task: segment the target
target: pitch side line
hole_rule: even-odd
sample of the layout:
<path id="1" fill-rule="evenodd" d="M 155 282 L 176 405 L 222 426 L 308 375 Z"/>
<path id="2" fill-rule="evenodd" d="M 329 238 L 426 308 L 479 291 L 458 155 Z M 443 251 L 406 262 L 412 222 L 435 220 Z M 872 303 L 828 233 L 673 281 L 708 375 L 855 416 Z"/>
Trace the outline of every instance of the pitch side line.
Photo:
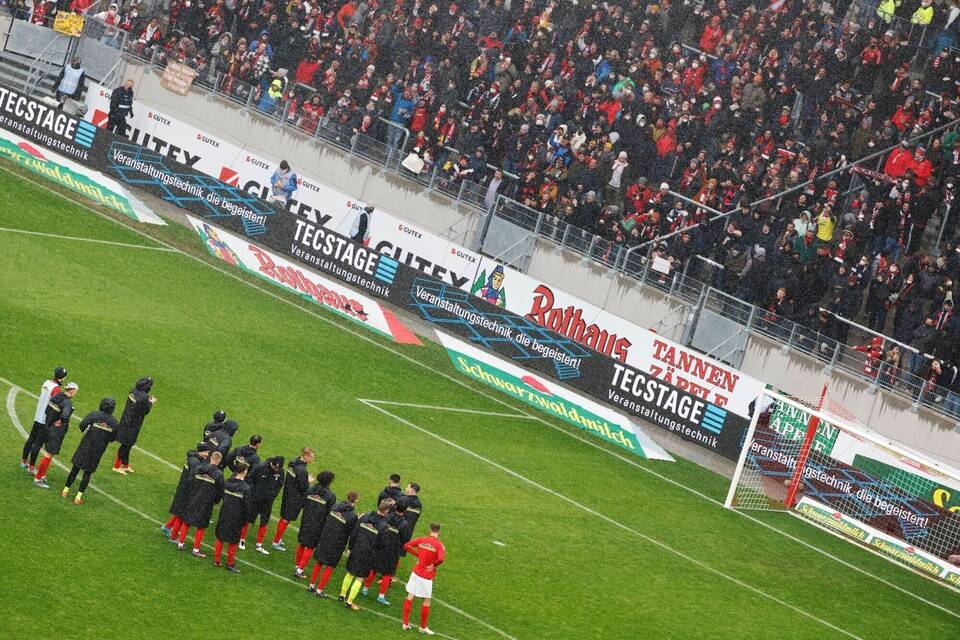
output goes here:
<path id="1" fill-rule="evenodd" d="M 530 420 L 534 419 L 533 416 L 517 413 L 506 413 L 472 409 L 452 407 L 439 406 L 423 404 L 358 398 L 359 401 L 392 406 L 427 409 L 429 410 L 453 412 L 479 415 L 495 417 L 504 417 Z"/>
<path id="2" fill-rule="evenodd" d="M 34 236 L 99 244 L 129 248 L 149 250 L 164 252 L 175 252 L 175 250 L 170 248 L 140 245 L 97 239 L 55 234 L 19 229 L 0 227 L 0 232 L 15 233 Z"/>
<path id="3" fill-rule="evenodd" d="M 130 505 L 91 482 L 89 488 L 108 499 L 117 505 L 158 526 L 165 523 L 153 517 Z M 12 384 L 6 399 L 7 412 L 13 425 L 25 440 L 29 434 L 24 429 L 16 413 L 15 403 L 18 387 Z M 302 584 L 289 578 L 241 558 L 237 557 L 237 562 L 300 588 L 303 589 Z M 392 622 L 401 623 L 401 619 L 367 607 L 360 607 L 366 612 Z M 54 464 L 66 472 L 70 469 L 58 459 L 54 459 Z M 455 637 L 441 632 L 436 632 L 437 636 L 446 638 L 450 640 L 459 640 Z M 203 547 L 209 550 L 214 548 L 210 543 L 202 543 Z"/>
<path id="4" fill-rule="evenodd" d="M 606 522 L 691 563 L 700 568 L 804 616 L 848 637 L 861 640 L 859 637 L 833 624 L 735 577 L 725 573 L 661 541 L 622 523 L 532 479 L 467 448 L 397 415 L 368 401 L 358 399 L 362 404 L 382 413 L 413 429 L 429 436 L 465 454 L 499 470 Z"/>
<path id="5" fill-rule="evenodd" d="M 223 275 L 292 307 L 340 330 L 471 391 L 510 409 L 515 410 L 553 429 L 647 473 L 722 508 L 723 503 L 691 487 L 661 474 L 591 440 L 587 440 L 578 434 L 561 428 L 539 416 L 530 414 L 488 391 L 471 385 L 464 380 L 441 371 L 385 344 L 376 341 L 370 336 L 343 325 L 313 309 L 301 305 L 253 282 L 245 280 L 238 275 L 181 250 L 139 229 L 107 215 L 84 203 L 76 202 L 74 204 L 102 218 L 163 246 Z M 950 610 L 870 572 L 835 555 L 742 511 L 724 509 L 729 513 L 735 514 L 826 557 L 864 576 L 868 577 L 894 589 L 902 594 L 917 600 L 959 619 L 960 614 Z M 34 184 L 39 188 L 70 202 L 64 195 L 44 184 Z M 1 165 L 0 170 L 21 179 L 20 175 Z"/>
<path id="6" fill-rule="evenodd" d="M 516 638 L 461 609 L 445 601 L 433 597 L 432 601 L 478 624 L 487 628 L 508 640 L 516 640 Z M 39 396 L 0 376 L 0 382 L 10 386 L 7 408 L 10 414 L 11 420 L 16 420 L 15 427 L 16 425 L 26 439 L 27 435 L 19 425 L 19 417 L 15 418 L 13 413 L 10 413 L 14 408 L 10 401 L 11 396 L 15 397 L 16 393 L 20 391 L 35 399 Z M 135 445 L 134 449 L 144 454 L 177 471 L 181 471 L 181 468 L 158 456 L 147 450 Z M 281 578 L 299 586 L 299 584 L 287 578 L 263 569 L 266 572 Z M 138 512 L 143 516 L 158 524 L 163 524 L 163 522 L 158 521 L 149 516 Z M 290 523 L 287 528 L 297 531 L 299 531 L 298 525 Z M 68 468 L 55 459 L 54 462 L 63 469 L 69 471 Z M 405 581 L 396 578 L 394 582 L 406 585 Z M 274 515 L 270 517 L 272 521 L 279 521 L 278 517 Z M 523 417 L 510 414 L 508 414 L 512 417 Z M 377 612 L 371 610 L 372 614 Z"/>

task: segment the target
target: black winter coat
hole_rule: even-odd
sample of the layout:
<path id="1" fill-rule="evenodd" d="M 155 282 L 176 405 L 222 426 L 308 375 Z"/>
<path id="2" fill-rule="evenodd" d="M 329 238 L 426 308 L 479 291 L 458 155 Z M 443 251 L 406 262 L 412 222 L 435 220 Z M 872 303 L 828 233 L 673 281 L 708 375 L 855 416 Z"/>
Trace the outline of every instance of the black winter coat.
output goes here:
<path id="1" fill-rule="evenodd" d="M 149 393 L 135 388 L 128 396 L 119 423 L 120 428 L 118 440 L 121 444 L 132 446 L 136 443 L 145 418 L 150 412 L 153 406 L 149 399 Z"/>
<path id="2" fill-rule="evenodd" d="M 241 529 L 248 520 L 252 503 L 252 489 L 247 481 L 232 477 L 224 483 L 223 494 L 223 501 L 220 509 L 215 531 L 216 538 L 228 544 L 239 544 Z"/>
<path id="3" fill-rule="evenodd" d="M 281 510 L 281 518 L 292 522 L 298 518 L 303 507 L 309 487 L 309 476 L 306 463 L 298 457 L 290 461 L 286 473 L 286 479 L 284 483 Z"/>
<path id="4" fill-rule="evenodd" d="M 315 548 L 319 540 L 324 524 L 331 509 L 336 502 L 336 496 L 326 485 L 314 484 L 309 490 L 304 504 L 298 536 L 298 543 L 309 548 Z"/>
<path id="5" fill-rule="evenodd" d="M 205 461 L 197 469 L 189 481 L 186 510 L 183 520 L 189 527 L 205 528 L 209 526 L 214 506 L 223 498 L 224 480 L 222 471 L 215 465 Z"/>
<path id="6" fill-rule="evenodd" d="M 313 555 L 316 562 L 329 567 L 336 567 L 340 560 L 349 540 L 357 526 L 359 520 L 353 505 L 344 501 L 334 505 L 325 522 L 319 539 Z"/>
<path id="7" fill-rule="evenodd" d="M 375 564 L 374 568 L 378 574 L 391 576 L 395 574 L 403 544 L 410 540 L 409 525 L 403 515 L 393 512 L 386 517 L 386 526 L 380 534 L 380 544 L 375 555 Z"/>
<path id="8" fill-rule="evenodd" d="M 182 518 L 186 512 L 187 500 L 189 496 L 189 492 L 190 480 L 196 472 L 200 465 L 206 461 L 196 450 L 189 450 L 186 454 L 186 461 L 182 467 L 181 474 L 169 511 L 173 515 Z"/>
<path id="9" fill-rule="evenodd" d="M 225 459 L 226 465 L 231 471 L 236 472 L 236 462 L 241 461 L 246 463 L 250 471 L 260 463 L 260 457 L 256 449 L 250 445 L 244 445 L 230 451 Z"/>
<path id="10" fill-rule="evenodd" d="M 102 457 L 109 443 L 117 439 L 119 425 L 116 419 L 108 413 L 98 410 L 90 413 L 79 423 L 79 428 L 83 435 L 71 460 L 72 464 L 82 469 L 89 474 L 95 473 Z"/>
<path id="11" fill-rule="evenodd" d="M 347 571 L 355 576 L 365 576 L 374 568 L 383 543 L 383 534 L 387 527 L 387 518 L 376 512 L 365 513 L 360 519 L 359 523 L 350 539 L 350 554 L 347 561 Z"/>

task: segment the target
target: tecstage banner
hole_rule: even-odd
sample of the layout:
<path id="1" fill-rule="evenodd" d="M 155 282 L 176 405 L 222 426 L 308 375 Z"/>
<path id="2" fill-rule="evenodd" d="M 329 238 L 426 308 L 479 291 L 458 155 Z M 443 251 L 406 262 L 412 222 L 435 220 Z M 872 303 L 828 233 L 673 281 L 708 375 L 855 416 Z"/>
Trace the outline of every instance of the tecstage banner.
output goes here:
<path id="1" fill-rule="evenodd" d="M 277 251 L 417 313 L 440 326 L 455 326 L 461 336 L 593 394 L 598 398 L 729 458 L 737 457 L 752 402 L 763 389 L 763 385 L 720 362 L 710 359 L 584 302 L 556 288 L 465 249 L 403 221 L 378 207 L 371 222 L 369 239 L 359 248 L 345 238 L 364 204 L 310 179 L 294 166 L 301 180 L 290 211 L 295 215 L 269 216 L 261 228 L 230 226 Z M 164 114 L 138 105 L 129 137 L 153 150 L 157 164 L 163 157 L 187 163 L 194 170 L 225 181 L 244 193 L 266 196 L 274 163 Z M 89 111 L 97 124 L 105 123 L 110 92 L 99 86 L 87 91 Z M 230 218 L 197 212 L 206 218 L 225 225 Z"/>
<path id="2" fill-rule="evenodd" d="M 224 262 L 243 269 L 297 294 L 323 307 L 342 315 L 355 322 L 389 337 L 398 343 L 409 344 L 422 344 L 415 334 L 408 329 L 389 311 L 376 301 L 361 295 L 337 282 L 318 277 L 285 259 L 248 241 L 188 215 L 188 220 L 210 253 Z"/>
<path id="3" fill-rule="evenodd" d="M 462 341 L 437 331 L 438 338 L 447 351 L 456 369 L 462 374 L 518 399 L 539 410 L 559 418 L 597 437 L 643 458 L 672 461 L 672 457 L 658 445 L 637 425 L 616 412 L 585 397 L 565 389 L 554 383 L 540 378 L 521 368 Z"/>

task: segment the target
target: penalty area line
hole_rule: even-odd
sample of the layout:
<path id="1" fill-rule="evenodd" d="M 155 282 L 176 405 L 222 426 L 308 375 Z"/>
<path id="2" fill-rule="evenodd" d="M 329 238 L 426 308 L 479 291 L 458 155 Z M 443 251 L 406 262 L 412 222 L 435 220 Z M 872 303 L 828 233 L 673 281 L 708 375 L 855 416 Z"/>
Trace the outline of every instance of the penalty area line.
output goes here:
<path id="1" fill-rule="evenodd" d="M 116 497 L 91 482 L 88 489 L 100 494 L 118 506 L 137 515 L 151 523 L 159 526 L 165 523 Z M 19 387 L 11 385 L 6 398 L 6 404 L 7 412 L 11 422 L 22 438 L 26 439 L 28 435 L 16 413 L 16 397 Z M 293 585 L 299 589 L 303 589 L 302 584 L 288 577 L 279 574 L 244 559 L 237 557 L 236 562 Z M 360 607 L 363 611 L 392 622 L 401 623 L 400 619 L 367 607 Z M 59 460 L 55 458 L 53 462 L 57 467 L 65 471 L 69 471 L 68 467 Z M 437 636 L 453 640 L 458 640 L 456 637 L 436 631 Z M 203 547 L 209 550 L 214 548 L 210 543 L 202 543 Z"/>
<path id="2" fill-rule="evenodd" d="M 363 404 L 390 417 L 406 426 L 429 436 L 461 452 L 563 501 L 613 526 L 631 534 L 702 569 L 803 616 L 824 626 L 855 640 L 863 640 L 860 637 L 811 613 L 760 589 L 740 579 L 728 574 L 669 545 L 577 501 L 485 456 L 416 424 L 368 401 L 361 401 Z"/>
<path id="3" fill-rule="evenodd" d="M 362 398 L 357 398 L 358 402 L 380 405 L 394 406 L 460 413 L 479 415 L 494 417 L 503 417 L 530 420 L 535 420 L 535 417 L 527 414 L 517 413 L 509 413 L 454 407 L 440 406 L 424 404 Z"/>
<path id="4" fill-rule="evenodd" d="M 134 244 L 98 239 L 55 234 L 28 230 L 0 227 L 0 232 L 11 233 L 64 240 L 84 242 L 120 247 L 155 251 L 171 253 L 178 253 L 178 250 L 160 246 L 151 246 Z"/>

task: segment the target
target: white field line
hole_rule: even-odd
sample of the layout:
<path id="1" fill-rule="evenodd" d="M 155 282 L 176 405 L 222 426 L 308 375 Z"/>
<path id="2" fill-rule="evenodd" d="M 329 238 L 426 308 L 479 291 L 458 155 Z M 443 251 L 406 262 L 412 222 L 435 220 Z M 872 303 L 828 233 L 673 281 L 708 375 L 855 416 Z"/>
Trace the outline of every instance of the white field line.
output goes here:
<path id="1" fill-rule="evenodd" d="M 462 413 L 496 417 L 506 417 L 520 419 L 534 419 L 533 416 L 519 413 L 511 413 L 497 412 L 464 408 L 431 405 L 414 403 L 366 399 L 359 398 L 357 400 L 373 402 L 384 405 L 426 409 L 430 410 Z"/>
<path id="2" fill-rule="evenodd" d="M 117 505 L 135 514 L 157 526 L 161 526 L 165 523 L 130 505 L 91 482 L 89 489 L 105 497 Z M 15 400 L 19 387 L 12 384 L 6 398 L 7 413 L 13 425 L 25 440 L 29 434 L 24 429 L 16 413 Z M 277 573 L 241 558 L 237 557 L 236 562 L 248 566 L 261 572 L 293 585 L 299 589 L 303 589 L 302 583 Z M 400 624 L 402 620 L 368 607 L 360 607 L 366 612 L 391 621 Z M 57 459 L 53 463 L 65 471 L 69 471 L 69 468 Z M 451 640 L 458 640 L 454 637 L 437 631 L 436 636 L 447 638 Z M 209 543 L 203 543 L 203 547 L 212 550 L 214 546 Z M 50 489 L 51 494 L 55 493 L 57 489 Z"/>
<path id="3" fill-rule="evenodd" d="M 512 635 L 493 626 L 465 611 L 443 600 L 432 597 L 432 601 L 458 614 L 467 619 L 487 628 L 508 640 L 516 640 Z M 143 453 L 178 472 L 182 471 L 180 467 L 141 447 L 135 445 L 134 449 Z M 37 395 L 10 381 L 0 376 L 0 382 L 10 386 L 13 396 L 19 391 L 35 399 Z M 298 526 L 292 522 L 288 524 L 288 529 L 299 531 Z M 393 582 L 405 585 L 406 581 L 396 578 Z M 279 521 L 278 516 L 274 515 L 270 517 L 272 521 Z M 11 409 L 9 394 L 8 396 L 8 414 Z M 58 465 L 68 470 L 68 468 L 57 463 Z M 523 417 L 521 416 L 511 415 L 510 417 Z M 24 431 L 24 437 L 28 436 Z M 19 424 L 19 418 L 16 423 Z"/>
<path id="4" fill-rule="evenodd" d="M 799 614 L 848 637 L 860 640 L 858 636 L 796 606 L 690 556 L 682 551 L 631 527 L 538 482 L 463 446 L 399 416 L 377 405 L 376 401 L 358 400 L 363 404 L 390 417 L 411 428 L 435 439 L 455 449 L 565 502 L 613 526 L 629 533 L 704 570 Z"/>
<path id="5" fill-rule="evenodd" d="M 719 507 L 724 508 L 723 503 L 697 490 L 647 467 L 638 462 L 577 433 L 560 427 L 537 415 L 515 406 L 495 393 L 470 384 L 463 379 L 436 369 L 390 346 L 377 341 L 367 334 L 341 324 L 314 309 L 303 306 L 277 293 L 227 270 L 181 250 L 135 227 L 102 213 L 83 203 L 73 203 L 100 217 L 165 247 L 262 293 L 389 353 L 512 410 L 517 411 L 542 424 L 580 442 Z M 728 513 L 734 514 L 836 562 L 849 569 L 952 616 L 960 619 L 960 614 L 914 593 L 907 589 L 891 582 L 762 520 L 744 511 L 724 509 Z M 35 184 L 38 188 L 48 191 L 67 201 L 72 202 L 62 194 L 43 184 Z M 0 165 L 0 170 L 20 178 L 18 174 Z"/>
<path id="6" fill-rule="evenodd" d="M 127 248 L 140 249 L 164 252 L 175 252 L 175 250 L 167 247 L 148 246 L 89 238 L 63 235 L 19 229 L 0 227 L 0 232 L 13 233 L 64 240 L 86 242 Z"/>

